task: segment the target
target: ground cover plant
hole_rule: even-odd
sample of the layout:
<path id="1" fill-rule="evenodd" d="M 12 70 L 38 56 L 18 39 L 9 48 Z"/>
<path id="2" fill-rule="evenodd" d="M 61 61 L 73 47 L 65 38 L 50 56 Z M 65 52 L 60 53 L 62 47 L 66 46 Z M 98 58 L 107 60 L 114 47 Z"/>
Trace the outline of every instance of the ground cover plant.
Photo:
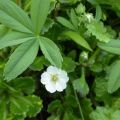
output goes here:
<path id="1" fill-rule="evenodd" d="M 120 120 L 120 44 L 120 1 L 118 0 L 0 0 L 0 120 Z"/>

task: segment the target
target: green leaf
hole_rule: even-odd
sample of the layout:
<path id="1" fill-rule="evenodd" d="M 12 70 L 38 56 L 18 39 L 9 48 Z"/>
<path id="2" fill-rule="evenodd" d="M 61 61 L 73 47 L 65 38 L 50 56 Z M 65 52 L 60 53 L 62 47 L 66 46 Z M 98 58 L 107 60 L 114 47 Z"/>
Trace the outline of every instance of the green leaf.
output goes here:
<path id="1" fill-rule="evenodd" d="M 11 28 L 15 30 L 22 31 L 20 32 L 32 33 L 32 26 L 31 21 L 27 14 L 13 2 L 10 0 L 0 0 L 0 22 L 6 25 L 6 26 Z"/>
<path id="2" fill-rule="evenodd" d="M 40 47 L 45 57 L 49 60 L 51 64 L 60 68 L 61 68 L 62 64 L 62 60 L 63 60 L 59 49 L 53 41 L 49 40 L 49 39 L 44 37 L 40 37 L 39 39 Z"/>
<path id="3" fill-rule="evenodd" d="M 14 86 L 12 87 L 18 91 L 20 91 L 26 94 L 32 94 L 35 90 L 35 80 L 31 77 L 19 77 L 21 78 L 17 78 L 11 82 L 11 86 Z"/>
<path id="4" fill-rule="evenodd" d="M 108 73 L 108 92 L 111 93 L 115 92 L 119 87 L 120 89 L 120 69 L 119 71 L 120 67 L 120 60 L 115 61 L 109 68 Z"/>
<path id="5" fill-rule="evenodd" d="M 95 81 L 95 85 L 94 90 L 96 94 L 97 97 L 103 97 L 106 98 L 104 97 L 108 95 L 107 88 L 107 83 L 106 79 L 102 78 L 97 78 Z"/>
<path id="6" fill-rule="evenodd" d="M 54 112 L 59 108 L 60 110 L 61 105 L 61 101 L 59 100 L 55 100 L 53 101 L 49 104 L 47 112 L 48 111 L 50 113 Z"/>
<path id="7" fill-rule="evenodd" d="M 6 109 L 7 105 L 6 107 L 6 101 L 2 99 L 0 102 L 0 120 L 6 120 L 7 116 L 7 107 Z"/>
<path id="8" fill-rule="evenodd" d="M 0 39 L 8 32 L 8 28 L 1 24 L 0 25 Z"/>
<path id="9" fill-rule="evenodd" d="M 90 120 L 89 115 L 93 110 L 93 105 L 92 107 L 93 103 L 92 104 L 91 99 L 85 98 L 83 99 L 81 99 L 80 102 L 83 113 L 84 119 L 86 120 Z"/>
<path id="10" fill-rule="evenodd" d="M 74 115 L 71 111 L 65 111 L 63 120 L 80 120 L 82 119 L 78 118 L 75 116 Z"/>
<path id="11" fill-rule="evenodd" d="M 76 30 L 72 23 L 70 22 L 66 19 L 62 17 L 57 17 L 57 21 L 64 26 L 72 30 Z"/>
<path id="12" fill-rule="evenodd" d="M 77 30 L 78 28 L 78 19 L 76 14 L 74 10 L 72 9 L 71 8 L 70 16 L 72 23 L 75 27 Z"/>
<path id="13" fill-rule="evenodd" d="M 31 117 L 35 117 L 41 110 L 43 106 L 42 107 L 42 102 L 40 98 L 41 97 L 39 97 L 32 95 L 33 96 L 28 96 L 27 98 L 31 103 L 33 105 L 29 106 L 29 111 L 27 113 L 28 116 Z"/>
<path id="14" fill-rule="evenodd" d="M 114 54 L 120 55 L 120 40 L 111 40 L 111 41 L 105 44 L 106 43 L 98 43 L 98 45 L 101 49 Z"/>
<path id="15" fill-rule="evenodd" d="M 86 96 L 89 92 L 89 88 L 87 82 L 86 83 L 84 72 L 82 70 L 82 74 L 81 78 L 73 81 L 73 86 L 76 91 L 77 89 L 77 93 L 78 91 L 82 96 L 82 97 Z"/>
<path id="16" fill-rule="evenodd" d="M 95 18 L 98 20 L 100 20 L 102 17 L 102 10 L 99 4 L 98 6 L 97 4 L 96 9 L 96 14 Z"/>
<path id="17" fill-rule="evenodd" d="M 53 116 L 48 117 L 47 120 L 60 120 L 59 116 L 51 115 Z"/>
<path id="18" fill-rule="evenodd" d="M 36 35 L 37 34 L 39 34 L 46 20 L 49 10 L 50 4 L 50 0 L 32 0 L 31 13 L 31 17 L 34 27 Z"/>
<path id="19" fill-rule="evenodd" d="M 30 67 L 31 70 L 36 71 L 41 71 L 44 67 L 44 65 L 47 66 L 51 65 L 50 64 L 45 58 L 44 56 L 39 56 L 41 57 L 36 57 L 36 58 Z"/>
<path id="20" fill-rule="evenodd" d="M 120 116 L 119 118 L 120 112 L 120 110 L 115 110 L 111 108 L 101 107 L 97 107 L 97 109 L 90 114 L 90 118 L 92 118 L 89 120 L 119 120 Z"/>
<path id="21" fill-rule="evenodd" d="M 10 100 L 10 110 L 12 114 L 17 115 L 22 115 L 26 116 L 26 112 L 27 113 L 29 109 L 29 105 L 28 100 L 24 97 L 15 98 L 11 97 Z"/>
<path id="22" fill-rule="evenodd" d="M 74 61 L 69 57 L 64 57 L 63 59 L 63 63 L 62 68 L 69 73 L 74 71 L 76 67 L 76 65 L 75 61 Z"/>
<path id="23" fill-rule="evenodd" d="M 35 71 L 41 71 L 44 67 L 43 61 L 43 57 L 36 57 L 36 58 L 30 67 L 30 69 L 34 70 Z"/>
<path id="24" fill-rule="evenodd" d="M 88 24 L 87 24 L 86 28 L 87 26 L 88 31 L 100 41 L 108 43 L 106 42 L 109 42 L 111 40 L 111 36 L 107 31 L 107 30 L 103 24 L 103 23 L 99 21 L 94 20 L 92 21 Z"/>
<path id="25" fill-rule="evenodd" d="M 79 36 L 81 35 L 76 32 L 70 31 L 66 31 L 68 32 L 64 32 L 63 34 L 70 38 L 75 42 L 85 48 L 91 51 L 92 51 L 91 47 L 89 45 L 86 41 L 82 36 Z"/>
<path id="26" fill-rule="evenodd" d="M 6 65 L 5 68 L 4 72 L 5 80 L 9 81 L 15 78 L 27 69 L 32 63 L 37 55 L 39 46 L 38 41 L 37 42 L 34 38 L 33 40 L 31 40 L 20 45 L 13 53 L 10 57 L 9 60 Z"/>
<path id="27" fill-rule="evenodd" d="M 41 34 L 46 34 L 44 33 L 48 32 L 49 29 L 53 27 L 54 23 L 54 20 L 49 18 L 48 18 L 45 23 L 42 29 Z"/>
<path id="28" fill-rule="evenodd" d="M 28 34 L 23 33 L 14 31 L 11 31 L 9 32 L 0 39 L 0 49 L 10 46 L 11 46 L 15 45 L 20 44 L 27 41 L 35 38 L 36 37 L 32 37 Z"/>

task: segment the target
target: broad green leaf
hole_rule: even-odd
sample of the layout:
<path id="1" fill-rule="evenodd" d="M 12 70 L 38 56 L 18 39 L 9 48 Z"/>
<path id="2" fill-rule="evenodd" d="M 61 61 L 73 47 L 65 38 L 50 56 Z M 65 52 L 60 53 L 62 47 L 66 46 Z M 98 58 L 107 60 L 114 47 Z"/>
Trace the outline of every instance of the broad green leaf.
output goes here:
<path id="1" fill-rule="evenodd" d="M 0 22 L 6 25 L 6 26 L 11 28 L 15 30 L 22 31 L 20 32 L 32 33 L 33 29 L 32 31 L 32 26 L 31 21 L 27 14 L 13 2 L 10 0 L 0 0 Z"/>
<path id="2" fill-rule="evenodd" d="M 63 17 L 57 17 L 57 21 L 64 26 L 72 30 L 76 30 L 72 23 L 68 21 L 68 20 Z"/>
<path id="3" fill-rule="evenodd" d="M 95 81 L 95 85 L 94 90 L 96 94 L 96 95 L 98 98 L 107 96 L 108 95 L 107 88 L 107 80 L 103 78 L 97 78 Z"/>
<path id="4" fill-rule="evenodd" d="M 35 80 L 31 77 L 21 77 L 19 78 L 14 79 L 16 80 L 11 81 L 11 86 L 14 86 L 12 87 L 18 91 L 22 92 L 26 94 L 32 94 L 35 90 Z"/>
<path id="5" fill-rule="evenodd" d="M 108 92 L 111 93 L 115 92 L 119 87 L 120 89 L 120 69 L 119 71 L 120 67 L 120 60 L 115 61 L 109 68 L 108 73 Z"/>
<path id="6" fill-rule="evenodd" d="M 120 55 L 120 40 L 111 40 L 111 41 L 105 44 L 106 43 L 98 43 L 98 45 L 101 49 L 114 54 Z"/>
<path id="7" fill-rule="evenodd" d="M 10 100 L 10 110 L 12 114 L 17 115 L 22 115 L 26 116 L 26 112 L 27 113 L 29 109 L 29 105 L 28 101 L 25 97 L 15 98 L 11 97 Z"/>
<path id="8" fill-rule="evenodd" d="M 29 111 L 27 113 L 28 116 L 31 117 L 35 117 L 41 110 L 43 106 L 42 104 L 42 100 L 40 99 L 41 98 L 33 95 L 32 96 L 28 96 L 27 98 L 29 102 L 30 101 L 32 105 L 30 106 L 29 107 Z"/>
<path id="9" fill-rule="evenodd" d="M 115 110 L 111 108 L 101 107 L 97 107 L 97 109 L 90 114 L 90 120 L 119 120 L 120 119 L 119 114 L 120 116 L 120 110 Z"/>
<path id="10" fill-rule="evenodd" d="M 31 17 L 34 27 L 36 35 L 37 34 L 39 34 L 46 20 L 49 10 L 50 4 L 50 0 L 32 0 L 31 11 Z"/>
<path id="11" fill-rule="evenodd" d="M 49 60 L 51 64 L 60 68 L 62 65 L 62 60 L 63 60 L 59 49 L 53 41 L 49 40 L 49 39 L 44 37 L 40 37 L 39 40 L 40 47 L 45 57 Z"/>
<path id="12" fill-rule="evenodd" d="M 87 82 L 86 83 L 84 72 L 82 70 L 82 74 L 81 78 L 73 81 L 73 86 L 75 90 L 81 94 L 82 97 L 83 95 L 83 97 L 87 95 L 89 92 L 89 88 Z"/>
<path id="13" fill-rule="evenodd" d="M 106 42 L 109 42 L 111 40 L 111 36 L 107 31 L 106 27 L 104 26 L 102 22 L 95 20 L 92 21 L 88 24 L 87 24 L 86 28 L 87 26 L 88 31 L 100 41 L 108 43 Z"/>
<path id="14" fill-rule="evenodd" d="M 13 31 L 11 31 L 9 32 L 0 39 L 0 49 L 10 46 L 16 45 L 27 41 L 36 38 L 31 36 L 31 35 L 19 32 Z"/>
<path id="15" fill-rule="evenodd" d="M 0 120 L 6 120 L 7 116 L 7 109 L 6 106 L 7 108 L 6 103 L 8 101 L 6 101 L 2 99 L 0 102 Z"/>
<path id="16" fill-rule="evenodd" d="M 74 61 L 69 57 L 64 57 L 63 59 L 63 63 L 62 68 L 69 73 L 74 71 L 76 67 L 76 65 L 75 61 Z"/>
<path id="17" fill-rule="evenodd" d="M 70 38 L 75 42 L 85 48 L 91 51 L 92 51 L 91 47 L 89 45 L 86 41 L 82 36 L 79 36 L 81 35 L 76 32 L 70 31 L 66 31 L 68 32 L 64 32 L 63 34 Z"/>
<path id="18" fill-rule="evenodd" d="M 6 65 L 4 71 L 5 80 L 9 81 L 15 78 L 27 69 L 32 63 L 37 55 L 38 50 L 39 46 L 38 41 L 35 39 L 28 41 L 20 45 L 12 54 L 9 59 L 9 60 Z"/>

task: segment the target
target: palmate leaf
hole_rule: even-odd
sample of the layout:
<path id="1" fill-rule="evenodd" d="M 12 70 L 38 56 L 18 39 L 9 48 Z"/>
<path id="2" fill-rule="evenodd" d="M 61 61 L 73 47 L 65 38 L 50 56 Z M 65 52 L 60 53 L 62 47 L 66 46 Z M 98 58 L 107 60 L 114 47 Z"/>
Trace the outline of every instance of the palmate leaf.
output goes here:
<path id="1" fill-rule="evenodd" d="M 23 32 L 32 33 L 33 30 L 32 27 L 31 21 L 27 14 L 13 2 L 10 0 L 0 0 L 0 22 L 4 24 L 8 27 L 13 28 L 11 29 L 17 30 Z"/>
<path id="2" fill-rule="evenodd" d="M 6 65 L 4 71 L 5 80 L 9 80 L 8 81 L 13 79 L 15 78 L 28 68 L 32 63 L 37 55 L 38 50 L 39 46 L 38 41 L 34 39 L 29 41 L 28 41 L 20 45 L 13 53 L 10 57 L 9 60 Z"/>
<path id="3" fill-rule="evenodd" d="M 5 47 L 16 45 L 27 41 L 36 38 L 34 37 L 33 37 L 29 34 L 27 34 L 15 31 L 11 31 L 9 32 L 0 39 L 0 49 L 1 49 Z"/>
<path id="4" fill-rule="evenodd" d="M 33 25 L 35 30 L 34 30 L 36 34 L 39 34 L 46 20 L 49 10 L 50 4 L 50 0 L 32 0 L 31 13 L 31 17 Z"/>
<path id="5" fill-rule="evenodd" d="M 56 44 L 47 38 L 43 37 L 40 37 L 39 40 L 40 47 L 45 57 L 49 60 L 51 64 L 60 68 L 61 66 L 62 68 L 62 62 L 63 60 L 61 55 L 60 52 L 59 48 L 56 46 Z"/>

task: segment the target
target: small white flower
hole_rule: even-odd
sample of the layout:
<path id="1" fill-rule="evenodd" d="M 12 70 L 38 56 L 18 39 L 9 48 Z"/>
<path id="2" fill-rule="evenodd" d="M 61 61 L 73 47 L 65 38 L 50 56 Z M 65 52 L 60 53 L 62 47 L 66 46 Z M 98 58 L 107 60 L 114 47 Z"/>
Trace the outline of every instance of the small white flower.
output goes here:
<path id="1" fill-rule="evenodd" d="M 41 75 L 41 83 L 44 84 L 48 92 L 49 91 L 51 93 L 53 93 L 57 91 L 61 92 L 62 91 L 66 88 L 68 80 L 69 80 L 69 78 L 66 71 L 60 69 L 53 66 L 49 66 L 51 67 L 48 67 L 46 71 Z"/>
<path id="2" fill-rule="evenodd" d="M 93 20 L 93 14 L 92 13 L 88 13 L 85 15 L 88 20 L 88 22 L 92 22 L 90 21 Z"/>

